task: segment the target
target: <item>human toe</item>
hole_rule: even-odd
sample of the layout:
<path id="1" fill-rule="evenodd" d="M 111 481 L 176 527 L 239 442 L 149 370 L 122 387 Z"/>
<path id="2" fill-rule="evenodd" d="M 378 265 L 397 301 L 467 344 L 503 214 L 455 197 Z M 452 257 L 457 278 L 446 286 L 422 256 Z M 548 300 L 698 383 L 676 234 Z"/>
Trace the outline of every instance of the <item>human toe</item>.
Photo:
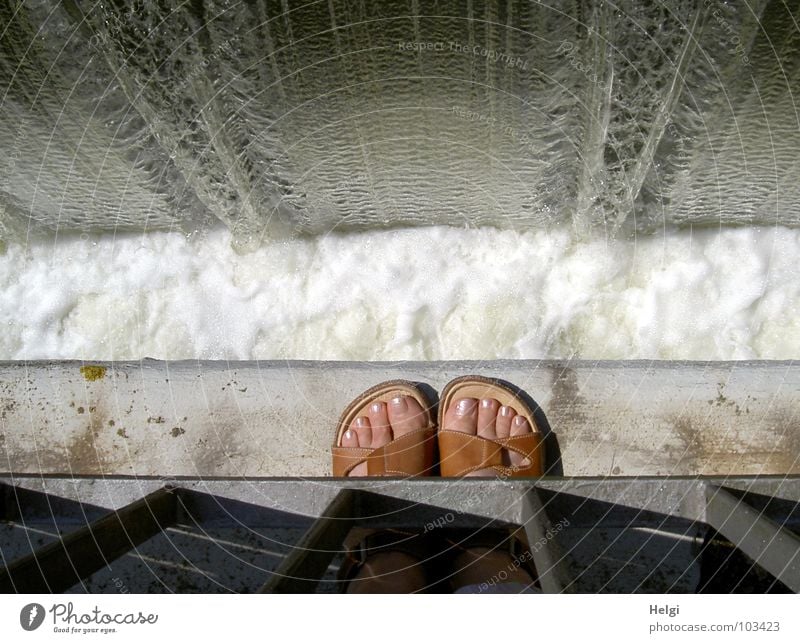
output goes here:
<path id="1" fill-rule="evenodd" d="M 530 425 L 525 417 L 521 415 L 516 415 L 511 422 L 511 437 L 521 436 L 533 432 Z"/>
<path id="2" fill-rule="evenodd" d="M 511 437 L 521 436 L 532 433 L 532 429 L 530 424 L 524 416 L 520 415 L 516 415 L 511 423 Z M 530 460 L 521 454 L 511 450 L 509 452 L 509 464 L 513 467 L 521 467 L 530 465 Z"/>
<path id="3" fill-rule="evenodd" d="M 500 406 L 496 419 L 496 429 L 497 437 L 501 439 L 505 439 L 510 437 L 513 420 L 517 412 L 511 406 Z"/>
<path id="4" fill-rule="evenodd" d="M 372 438 L 371 447 L 376 448 L 386 445 L 393 439 L 393 435 L 387 411 L 387 405 L 383 402 L 373 402 L 368 409 L 368 415 L 369 421 L 372 431 Z"/>
<path id="5" fill-rule="evenodd" d="M 412 397 L 404 395 L 398 395 L 390 400 L 386 406 L 388 422 L 391 428 L 391 433 L 395 440 L 402 436 L 425 427 L 428 425 L 428 415 L 425 409 Z"/>
<path id="6" fill-rule="evenodd" d="M 372 448 L 372 430 L 369 419 L 366 417 L 362 416 L 355 419 L 347 430 L 342 434 L 341 441 L 341 446 L 351 448 Z M 368 472 L 366 463 L 360 463 L 354 467 L 347 475 L 353 477 L 366 476 Z"/>
<path id="7" fill-rule="evenodd" d="M 477 435 L 478 421 L 478 400 L 473 398 L 462 398 L 455 401 L 446 411 L 444 416 L 442 429 L 448 431 L 454 431 L 461 432 L 473 435 Z"/>
<path id="8" fill-rule="evenodd" d="M 482 438 L 490 440 L 495 440 L 498 436 L 496 430 L 496 424 L 497 416 L 500 406 L 499 402 L 492 398 L 480 399 L 478 414 L 477 435 Z"/>

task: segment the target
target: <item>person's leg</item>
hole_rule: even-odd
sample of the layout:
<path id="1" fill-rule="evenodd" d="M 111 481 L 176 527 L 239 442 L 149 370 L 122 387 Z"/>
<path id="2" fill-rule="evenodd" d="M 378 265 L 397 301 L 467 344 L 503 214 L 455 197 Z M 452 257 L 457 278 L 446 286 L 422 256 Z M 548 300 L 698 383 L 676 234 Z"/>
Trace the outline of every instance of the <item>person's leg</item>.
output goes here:
<path id="1" fill-rule="evenodd" d="M 519 562 L 514 560 L 510 552 L 502 549 L 491 549 L 484 547 L 473 547 L 462 552 L 454 561 L 451 584 L 457 589 L 468 587 L 478 593 L 482 591 L 496 591 L 497 585 L 510 585 L 520 592 L 535 581 Z M 531 433 L 532 429 L 526 419 L 510 406 L 503 406 L 495 399 L 462 398 L 454 400 L 452 404 L 445 412 L 440 429 L 458 431 L 492 440 Z M 506 451 L 504 465 L 513 467 L 527 465 L 523 455 Z M 497 477 L 494 469 L 480 469 L 466 475 L 470 476 Z"/>
<path id="2" fill-rule="evenodd" d="M 535 579 L 515 561 L 509 551 L 498 549 L 492 549 L 485 547 L 473 547 L 465 550 L 454 559 L 450 583 L 455 590 L 470 593 L 518 593 L 528 591 L 532 588 Z"/>
<path id="3" fill-rule="evenodd" d="M 411 396 L 398 395 L 387 402 L 376 402 L 371 404 L 352 423 L 342 436 L 341 445 L 347 447 L 372 449 L 384 446 L 393 440 L 426 426 L 428 419 L 421 405 Z M 390 551 L 370 555 L 362 565 L 354 578 L 348 584 L 347 593 L 410 593 L 422 591 L 429 583 L 418 560 L 405 552 Z M 368 475 L 366 463 L 354 467 L 348 476 L 357 477 Z"/>
<path id="4" fill-rule="evenodd" d="M 393 552 L 371 554 L 360 568 L 358 573 L 348 584 L 347 593 L 353 594 L 370 593 L 411 593 L 423 591 L 429 584 L 419 560 L 408 554 L 398 551 Z"/>

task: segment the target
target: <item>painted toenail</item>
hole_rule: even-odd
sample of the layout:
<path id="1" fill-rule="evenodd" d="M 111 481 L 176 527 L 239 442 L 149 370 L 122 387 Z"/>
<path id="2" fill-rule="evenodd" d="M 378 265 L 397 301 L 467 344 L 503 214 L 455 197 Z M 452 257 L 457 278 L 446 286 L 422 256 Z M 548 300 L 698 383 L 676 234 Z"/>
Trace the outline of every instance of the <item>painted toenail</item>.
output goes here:
<path id="1" fill-rule="evenodd" d="M 475 400 L 468 398 L 466 398 L 459 401 L 456 406 L 456 415 L 467 415 L 471 413 L 475 406 Z"/>
<path id="2" fill-rule="evenodd" d="M 517 427 L 521 427 L 526 424 L 526 421 L 524 417 L 520 415 L 519 415 L 514 418 L 514 423 Z"/>
<path id="3" fill-rule="evenodd" d="M 348 429 L 345 433 L 344 436 L 345 439 L 349 439 L 348 440 L 353 438 L 353 431 Z"/>
<path id="4" fill-rule="evenodd" d="M 382 403 L 378 402 L 371 404 L 371 411 L 376 414 L 380 413 L 382 410 Z"/>
<path id="5" fill-rule="evenodd" d="M 505 417 L 510 417 L 513 411 L 512 407 L 505 406 L 501 406 L 500 410 L 500 414 Z"/>
<path id="6" fill-rule="evenodd" d="M 394 410 L 401 412 L 407 410 L 408 406 L 407 402 L 404 396 L 399 396 L 391 399 L 391 404 Z"/>
<path id="7" fill-rule="evenodd" d="M 365 426 L 367 422 L 367 418 L 363 417 L 359 417 L 355 420 L 355 424 L 359 427 L 363 427 Z"/>
<path id="8" fill-rule="evenodd" d="M 482 408 L 486 409 L 490 409 L 493 405 L 494 401 L 493 399 L 483 399 L 482 398 L 481 403 Z"/>

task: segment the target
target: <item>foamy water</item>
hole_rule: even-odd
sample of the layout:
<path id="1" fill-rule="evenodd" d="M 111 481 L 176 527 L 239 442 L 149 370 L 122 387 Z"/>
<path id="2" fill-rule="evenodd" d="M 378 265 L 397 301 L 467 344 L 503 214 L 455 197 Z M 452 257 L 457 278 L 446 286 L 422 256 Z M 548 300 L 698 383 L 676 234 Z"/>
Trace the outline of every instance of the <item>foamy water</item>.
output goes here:
<path id="1" fill-rule="evenodd" d="M 800 255 L 800 130 L 797 126 L 797 15 L 793 7 L 755 0 L 743 12 L 728 3 L 673 2 L 668 13 L 657 3 L 483 3 L 439 2 L 434 13 L 417 3 L 304 3 L 302 7 L 256 5 L 244 14 L 222 3 L 199 1 L 178 6 L 145 0 L 133 12 L 117 3 L 96 3 L 80 13 L 67 3 L 17 2 L 0 45 L 0 243 L 9 247 L 0 257 L 0 358 L 138 359 L 143 358 L 285 359 L 627 358 L 696 359 L 794 358 L 800 355 L 797 259 Z M 215 225 L 230 227 L 189 239 L 180 234 L 139 230 L 207 230 Z M 86 231 L 126 230 L 130 236 L 64 237 Z M 230 246 L 252 249 L 265 237 L 273 242 L 240 256 Z M 579 241 L 556 225 L 578 230 L 591 241 Z M 52 237 L 24 247 L 28 233 Z M 634 230 L 661 235 L 622 239 Z M 430 227 L 465 223 L 470 229 Z"/>
<path id="2" fill-rule="evenodd" d="M 244 256 L 231 251 L 229 233 L 219 229 L 193 241 L 178 233 L 149 233 L 131 237 L 62 238 L 29 246 L 10 246 L 0 258 L 0 359 L 135 359 L 142 358 L 407 360 L 522 358 L 784 359 L 800 357 L 800 230 L 783 228 L 745 228 L 679 232 L 627 241 L 598 240 L 577 243 L 567 231 L 525 233 L 437 227 L 323 237 L 271 244 Z"/>

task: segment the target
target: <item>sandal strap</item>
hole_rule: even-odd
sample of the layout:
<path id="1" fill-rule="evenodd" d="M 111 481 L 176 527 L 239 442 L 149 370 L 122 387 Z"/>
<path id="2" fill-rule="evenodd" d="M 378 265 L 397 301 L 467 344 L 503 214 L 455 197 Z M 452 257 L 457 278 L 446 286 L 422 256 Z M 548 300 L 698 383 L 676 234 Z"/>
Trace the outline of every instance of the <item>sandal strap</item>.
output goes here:
<path id="1" fill-rule="evenodd" d="M 393 475 L 406 477 L 430 474 L 435 461 L 436 433 L 435 427 L 431 425 L 396 438 L 386 445 L 374 449 L 334 446 L 332 450 L 333 456 L 333 476 L 346 477 L 355 466 L 367 462 L 367 476 L 380 476 Z"/>
<path id="2" fill-rule="evenodd" d="M 489 468 L 493 468 L 501 477 L 520 477 L 539 476 L 543 474 L 543 457 L 544 441 L 543 436 L 540 432 L 491 440 L 457 431 L 441 430 L 438 434 L 441 473 L 442 477 L 461 477 L 475 470 Z M 503 464 L 503 450 L 513 451 L 530 461 L 527 465 L 510 467 Z"/>

